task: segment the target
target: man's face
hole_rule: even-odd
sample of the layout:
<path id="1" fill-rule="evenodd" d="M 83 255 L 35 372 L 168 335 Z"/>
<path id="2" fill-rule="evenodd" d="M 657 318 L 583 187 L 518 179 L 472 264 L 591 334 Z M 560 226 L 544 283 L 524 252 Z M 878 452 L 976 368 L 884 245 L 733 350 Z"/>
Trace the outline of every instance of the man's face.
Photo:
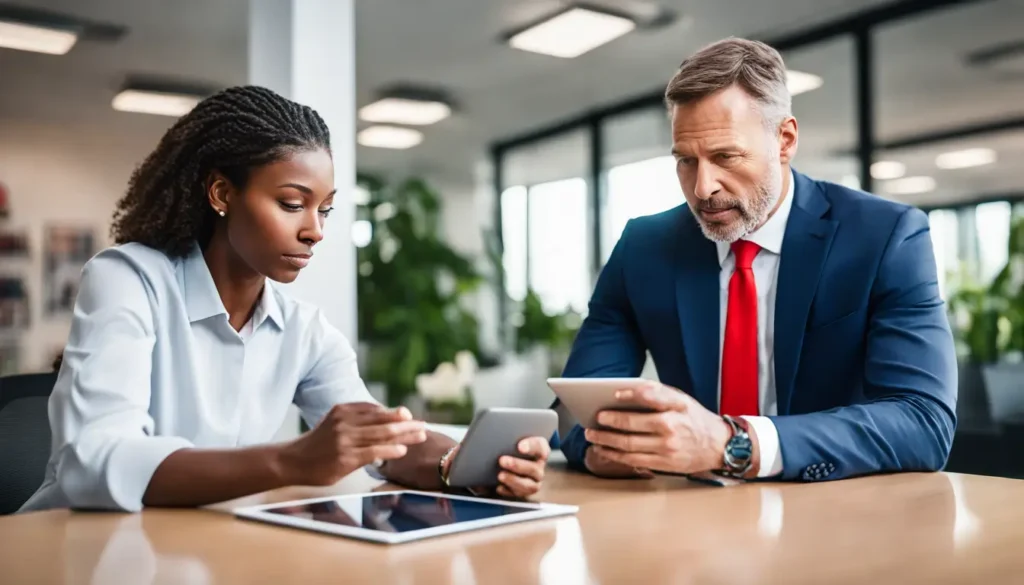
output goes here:
<path id="1" fill-rule="evenodd" d="M 796 122 L 789 117 L 778 131 L 768 132 L 758 104 L 740 86 L 734 86 L 691 103 L 674 106 L 672 113 L 673 153 L 677 161 L 677 174 L 686 199 L 705 236 L 711 240 L 732 243 L 760 227 L 776 208 L 782 193 L 784 170 L 796 148 Z"/>

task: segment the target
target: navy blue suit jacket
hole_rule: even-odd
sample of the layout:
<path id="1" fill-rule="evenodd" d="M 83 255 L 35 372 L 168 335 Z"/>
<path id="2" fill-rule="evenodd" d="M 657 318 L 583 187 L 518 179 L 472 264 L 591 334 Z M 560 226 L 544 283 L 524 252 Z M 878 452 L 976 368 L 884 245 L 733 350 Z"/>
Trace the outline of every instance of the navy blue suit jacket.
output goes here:
<path id="1" fill-rule="evenodd" d="M 778 415 L 771 417 L 779 433 L 784 479 L 836 479 L 875 472 L 942 469 L 948 457 L 956 424 L 957 370 L 953 339 L 940 295 L 927 216 L 917 209 L 796 173 L 794 200 L 783 243 L 776 290 L 774 359 Z M 684 204 L 665 213 L 630 220 L 601 273 L 563 375 L 567 377 L 631 377 L 639 375 L 649 350 L 662 382 L 688 393 L 710 410 L 717 413 L 720 339 L 720 269 L 715 244 L 704 237 L 692 212 Z M 571 466 L 580 468 L 588 444 L 578 424 L 560 443 Z"/>

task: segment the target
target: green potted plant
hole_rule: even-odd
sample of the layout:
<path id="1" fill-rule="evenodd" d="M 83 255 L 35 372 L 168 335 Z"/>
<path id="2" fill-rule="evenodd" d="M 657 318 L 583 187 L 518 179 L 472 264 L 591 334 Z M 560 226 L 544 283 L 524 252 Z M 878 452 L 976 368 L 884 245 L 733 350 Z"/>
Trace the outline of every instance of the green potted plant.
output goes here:
<path id="1" fill-rule="evenodd" d="M 949 299 L 960 352 L 966 356 L 966 364 L 962 365 L 961 379 L 976 369 L 980 373 L 990 419 L 997 422 L 1024 417 L 1024 332 L 1024 218 L 1018 218 L 1012 223 L 1008 247 L 1008 262 L 988 286 L 966 286 Z M 970 399 L 970 395 L 961 397 Z"/>
<path id="2" fill-rule="evenodd" d="M 440 235 L 440 197 L 425 181 L 414 178 L 392 183 L 371 174 L 360 174 L 358 184 L 368 192 L 368 201 L 357 208 L 357 219 L 369 222 L 372 234 L 369 243 L 357 251 L 359 338 L 366 348 L 367 356 L 364 374 L 368 381 L 381 383 L 386 387 L 388 405 L 402 405 L 415 395 L 417 375 L 433 372 L 440 364 L 453 361 L 462 350 L 479 356 L 477 318 L 461 303 L 465 294 L 474 290 L 482 280 L 471 259 L 453 250 Z"/>
<path id="3" fill-rule="evenodd" d="M 530 288 L 521 304 L 520 312 L 514 316 L 516 352 L 522 353 L 541 346 L 548 354 L 549 375 L 558 377 L 563 369 L 576 334 L 582 321 L 582 316 L 568 308 L 564 313 L 549 314 L 545 311 L 541 300 L 535 291 Z"/>
<path id="4" fill-rule="evenodd" d="M 528 288 L 522 301 L 515 301 L 506 293 L 504 265 L 498 236 L 492 229 L 484 232 L 485 252 L 490 268 L 491 284 L 505 295 L 506 306 L 511 307 L 511 311 L 502 316 L 502 329 L 508 329 L 504 338 L 508 344 L 515 348 L 516 353 L 524 354 L 532 350 L 547 351 L 549 375 L 556 376 L 560 375 L 577 332 L 582 323 L 582 316 L 571 309 L 557 314 L 550 314 L 544 310 L 542 300 L 534 289 Z"/>

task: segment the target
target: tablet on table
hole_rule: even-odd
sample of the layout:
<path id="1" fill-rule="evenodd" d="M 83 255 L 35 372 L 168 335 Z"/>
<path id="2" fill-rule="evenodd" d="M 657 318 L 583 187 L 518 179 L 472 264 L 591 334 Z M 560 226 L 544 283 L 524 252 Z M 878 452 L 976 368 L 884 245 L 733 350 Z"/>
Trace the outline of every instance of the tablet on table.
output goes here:
<path id="1" fill-rule="evenodd" d="M 404 490 L 392 492 L 380 492 L 334 496 L 239 508 L 233 511 L 238 517 L 380 543 L 395 544 L 455 533 L 577 513 L 576 506 L 488 499 L 464 496 Z"/>

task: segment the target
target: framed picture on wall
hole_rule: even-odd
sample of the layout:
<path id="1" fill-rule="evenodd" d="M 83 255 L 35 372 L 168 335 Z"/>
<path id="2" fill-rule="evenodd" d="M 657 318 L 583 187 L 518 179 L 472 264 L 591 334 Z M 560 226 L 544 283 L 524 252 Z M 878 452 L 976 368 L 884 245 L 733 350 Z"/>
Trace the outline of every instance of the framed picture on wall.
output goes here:
<path id="1" fill-rule="evenodd" d="M 22 231 L 12 231 L 4 230 L 0 232 L 0 258 L 19 257 L 27 256 L 28 252 L 28 238 L 26 233 Z"/>
<path id="2" fill-rule="evenodd" d="M 14 375 L 20 373 L 20 348 L 16 341 L 12 340 L 4 340 L 0 342 L 0 376 Z"/>
<path id="3" fill-rule="evenodd" d="M 43 301 L 45 314 L 50 316 L 70 313 L 73 309 L 83 266 L 95 254 L 95 235 L 92 228 L 57 226 L 49 226 L 44 230 L 43 285 Z"/>
<path id="4" fill-rule="evenodd" d="M 9 201 L 10 202 L 9 190 L 3 182 L 0 182 L 0 219 L 7 219 L 10 215 Z"/>
<path id="5" fill-rule="evenodd" d="M 0 276 L 0 332 L 16 332 L 28 327 L 29 321 L 29 310 L 28 299 L 24 282 L 20 277 L 10 276 Z"/>

